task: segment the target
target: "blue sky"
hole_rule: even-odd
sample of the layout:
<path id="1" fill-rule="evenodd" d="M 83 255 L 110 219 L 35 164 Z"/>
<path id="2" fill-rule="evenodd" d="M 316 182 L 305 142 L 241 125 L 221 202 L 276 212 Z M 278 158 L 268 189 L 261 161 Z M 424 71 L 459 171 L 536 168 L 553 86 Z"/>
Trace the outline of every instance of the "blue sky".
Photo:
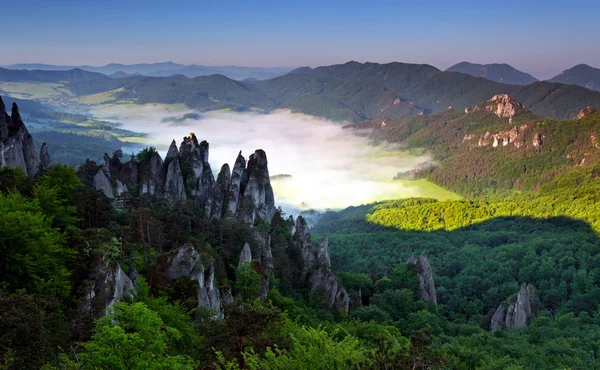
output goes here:
<path id="1" fill-rule="evenodd" d="M 399 61 L 430 64 L 443 69 L 463 60 L 481 63 L 506 62 L 539 78 L 548 78 L 576 64 L 586 63 L 600 69 L 600 1 L 538 1 L 463 1 L 438 0 L 424 1 L 245 1 L 170 1 L 8 0 L 0 4 L 3 34 L 0 38 L 0 65 L 28 62 L 76 65 L 80 64 L 101 65 L 112 62 L 129 63 L 171 61 L 187 64 L 265 66 L 314 66 L 341 63 L 351 60 L 381 62 Z"/>

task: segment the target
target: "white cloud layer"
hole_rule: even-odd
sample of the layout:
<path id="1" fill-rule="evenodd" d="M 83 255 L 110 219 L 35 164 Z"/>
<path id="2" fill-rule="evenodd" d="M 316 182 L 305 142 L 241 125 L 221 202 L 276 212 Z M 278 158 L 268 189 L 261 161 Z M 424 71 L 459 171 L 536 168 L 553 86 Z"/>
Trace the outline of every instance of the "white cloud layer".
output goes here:
<path id="1" fill-rule="evenodd" d="M 116 107 L 93 111 L 97 117 L 115 119 L 123 124 L 123 128 L 135 131 L 148 132 L 148 145 L 154 145 L 164 156 L 173 138 L 179 144 L 184 136 L 193 131 L 200 140 L 207 140 L 210 145 L 210 163 L 216 173 L 224 162 L 232 166 L 240 149 L 246 158 L 257 149 L 265 150 L 268 158 L 270 175 L 289 174 L 291 178 L 273 181 L 276 203 L 289 212 L 294 209 L 336 209 L 380 200 L 422 196 L 431 196 L 419 186 L 412 186 L 401 181 L 392 181 L 395 174 L 416 168 L 419 163 L 430 160 L 428 156 L 411 156 L 396 145 L 391 144 L 372 146 L 367 138 L 342 129 L 342 125 L 314 117 L 282 111 L 267 115 L 248 113 L 214 112 L 203 114 L 199 120 L 188 119 L 175 125 L 163 122 L 165 118 L 180 117 L 192 111 L 169 113 L 162 106 Z"/>

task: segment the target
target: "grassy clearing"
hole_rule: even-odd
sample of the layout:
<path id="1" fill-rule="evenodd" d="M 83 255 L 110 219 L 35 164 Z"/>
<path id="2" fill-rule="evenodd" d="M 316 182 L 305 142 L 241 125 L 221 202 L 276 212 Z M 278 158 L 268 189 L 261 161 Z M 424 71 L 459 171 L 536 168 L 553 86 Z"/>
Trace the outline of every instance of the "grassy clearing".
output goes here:
<path id="1" fill-rule="evenodd" d="M 5 92 L 5 94 L 15 98 L 24 99 L 37 99 L 48 98 L 48 96 L 54 96 L 71 95 L 70 91 L 65 88 L 63 84 L 55 83 L 44 83 L 22 82 L 0 82 L 0 90 Z"/>
<path id="2" fill-rule="evenodd" d="M 83 96 L 77 99 L 80 103 L 84 104 L 93 105 L 116 101 L 116 97 L 113 95 L 118 92 L 124 91 L 123 87 L 118 89 L 112 90 L 96 94 L 89 95 Z"/>
<path id="3" fill-rule="evenodd" d="M 398 182 L 407 187 L 417 189 L 419 193 L 419 197 L 434 198 L 440 200 L 459 200 L 463 198 L 460 195 L 442 187 L 433 183 L 426 179 L 420 179 L 418 180 L 399 180 Z"/>

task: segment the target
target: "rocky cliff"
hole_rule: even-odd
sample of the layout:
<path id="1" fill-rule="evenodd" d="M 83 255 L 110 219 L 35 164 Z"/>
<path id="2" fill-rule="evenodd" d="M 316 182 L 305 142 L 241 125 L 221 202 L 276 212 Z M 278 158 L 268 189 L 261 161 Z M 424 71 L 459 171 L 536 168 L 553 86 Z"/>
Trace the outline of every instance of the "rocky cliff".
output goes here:
<path id="1" fill-rule="evenodd" d="M 509 329 L 516 328 L 528 325 L 530 321 L 534 318 L 538 310 L 538 301 L 534 287 L 530 284 L 523 284 L 515 299 L 500 303 L 493 316 L 490 323 L 490 331 L 493 331 L 501 329 Z"/>
<path id="2" fill-rule="evenodd" d="M 512 123 L 515 116 L 519 113 L 526 110 L 522 104 L 518 101 L 507 94 L 497 94 L 488 101 L 473 108 L 466 108 L 464 112 L 468 113 L 482 110 L 494 114 L 499 117 L 504 117 L 509 119 L 509 123 Z"/>
<path id="3" fill-rule="evenodd" d="M 7 166 L 20 168 L 28 175 L 33 176 L 37 174 L 40 170 L 49 168 L 51 164 L 50 157 L 46 145 L 42 145 L 41 154 L 36 151 L 33 139 L 22 120 L 17 104 L 13 102 L 11 116 L 6 111 L 6 107 L 0 96 L 0 167 Z M 40 163 L 40 157 L 43 159 Z"/>
<path id="4" fill-rule="evenodd" d="M 407 264 L 414 267 L 416 274 L 417 279 L 419 283 L 419 295 L 422 300 L 426 302 L 432 302 L 437 305 L 437 299 L 435 286 L 432 269 L 430 264 L 427 258 L 424 254 L 421 254 L 418 259 L 412 256 L 407 260 Z"/>
<path id="5" fill-rule="evenodd" d="M 576 115 L 572 118 L 575 119 L 581 119 L 589 116 L 598 112 L 598 109 L 592 106 L 588 106 L 588 107 L 582 110 Z"/>

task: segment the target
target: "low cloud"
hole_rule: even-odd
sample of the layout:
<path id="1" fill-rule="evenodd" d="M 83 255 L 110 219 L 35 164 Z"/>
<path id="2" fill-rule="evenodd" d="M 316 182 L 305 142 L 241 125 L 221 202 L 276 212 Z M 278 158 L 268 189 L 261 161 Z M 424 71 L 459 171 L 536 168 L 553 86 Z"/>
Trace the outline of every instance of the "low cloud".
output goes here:
<path id="1" fill-rule="evenodd" d="M 386 144 L 373 146 L 368 138 L 343 129 L 341 124 L 309 116 L 282 111 L 267 115 L 252 113 L 213 112 L 200 114 L 200 119 L 181 119 L 186 113 L 195 113 L 191 111 L 168 112 L 161 106 L 120 107 L 116 106 L 93 112 L 100 118 L 117 120 L 126 129 L 149 133 L 147 145 L 155 146 L 164 156 L 173 138 L 179 144 L 184 136 L 193 131 L 199 139 L 208 141 L 210 145 L 210 162 L 214 171 L 218 171 L 223 163 L 228 163 L 232 166 L 240 149 L 246 158 L 257 149 L 264 149 L 268 156 L 270 175 L 286 174 L 291 176 L 273 181 L 276 203 L 288 211 L 336 209 L 388 199 L 422 196 L 429 196 L 421 187 L 392 179 L 399 173 L 417 168 L 419 164 L 431 160 L 429 156 L 411 156 L 398 145 Z M 164 123 L 173 120 L 177 123 Z"/>

